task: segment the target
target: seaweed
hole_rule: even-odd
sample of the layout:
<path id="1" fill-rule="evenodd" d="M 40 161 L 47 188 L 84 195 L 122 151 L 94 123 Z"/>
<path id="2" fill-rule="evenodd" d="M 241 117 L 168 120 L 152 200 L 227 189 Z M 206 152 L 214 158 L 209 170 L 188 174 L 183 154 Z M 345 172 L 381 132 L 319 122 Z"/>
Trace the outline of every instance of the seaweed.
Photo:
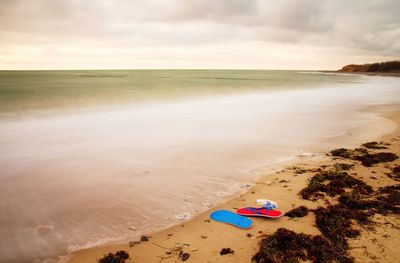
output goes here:
<path id="1" fill-rule="evenodd" d="M 374 164 L 387 162 L 391 162 L 399 158 L 396 154 L 388 152 L 378 152 L 380 153 L 369 154 L 369 153 L 362 155 L 356 156 L 355 159 L 359 161 L 361 161 L 362 164 L 367 167 L 373 166 Z"/>
<path id="2" fill-rule="evenodd" d="M 325 171 L 319 173 L 312 177 L 307 187 L 301 190 L 300 194 L 302 198 L 308 200 L 311 198 L 315 199 L 319 197 L 322 197 L 321 193 L 324 193 L 332 197 L 344 193 L 346 188 L 351 189 L 357 188 L 366 194 L 370 193 L 373 191 L 371 186 L 368 185 L 362 181 L 351 176 L 347 172 L 333 171 Z M 326 181 L 330 181 L 327 184 Z"/>
<path id="3" fill-rule="evenodd" d="M 223 255 L 230 254 L 234 254 L 234 250 L 233 250 L 230 248 L 222 248 L 220 252 L 221 257 Z"/>
<path id="4" fill-rule="evenodd" d="M 352 193 L 346 193 L 340 196 L 339 201 L 342 206 L 347 208 L 361 210 L 367 210 L 371 214 L 379 213 L 384 215 L 389 214 L 400 214 L 400 207 L 397 206 L 400 204 L 400 191 L 391 189 L 386 192 L 379 192 L 374 195 L 374 199 L 362 199 L 359 195 Z"/>
<path id="5" fill-rule="evenodd" d="M 105 255 L 101 258 L 96 261 L 99 263 L 123 263 L 129 258 L 129 254 L 125 251 L 121 250 L 122 251 L 117 251 L 115 254 L 111 253 L 110 253 L 107 255 Z"/>
<path id="6" fill-rule="evenodd" d="M 371 141 L 373 142 L 368 142 L 361 145 L 364 147 L 370 149 L 387 149 L 387 147 L 382 145 L 382 143 L 377 143 L 379 142 Z"/>
<path id="7" fill-rule="evenodd" d="M 308 208 L 304 206 L 300 206 L 300 207 L 295 208 L 286 213 L 285 212 L 285 216 L 287 216 L 291 218 L 298 217 L 303 217 L 307 215 L 309 211 L 309 209 Z"/>
<path id="8" fill-rule="evenodd" d="M 392 168 L 392 172 L 386 175 L 388 176 L 388 177 L 393 179 L 397 181 L 399 181 L 400 179 L 400 166 L 396 166 Z"/>
<path id="9" fill-rule="evenodd" d="M 385 187 L 380 188 L 377 192 L 378 192 L 376 199 L 380 201 L 379 205 L 381 207 L 389 213 L 398 214 L 400 214 L 400 184 L 396 184 L 398 185 L 393 185 Z"/>
<path id="10" fill-rule="evenodd" d="M 354 164 L 340 163 L 336 163 L 335 162 L 334 167 L 337 171 L 345 171 L 349 170 L 354 167 Z"/>
<path id="11" fill-rule="evenodd" d="M 279 228 L 275 233 L 261 240 L 259 250 L 252 258 L 253 262 L 273 263 L 294 262 L 309 260 L 313 262 L 335 262 L 346 263 L 353 262 L 353 258 L 348 255 L 346 251 L 342 250 L 335 246 L 332 246 L 331 242 L 319 235 L 315 236 L 308 235 L 301 233 L 299 234 L 284 228 Z"/>
<path id="12" fill-rule="evenodd" d="M 363 155 L 368 154 L 368 151 L 364 148 L 357 148 L 353 150 L 344 148 L 340 148 L 331 151 L 331 155 L 335 157 L 341 157 L 347 159 L 354 159 L 355 157 Z"/>
<path id="13" fill-rule="evenodd" d="M 397 155 L 393 153 L 387 152 L 369 153 L 365 148 L 357 148 L 353 150 L 344 148 L 340 148 L 331 151 L 331 155 L 335 157 L 338 157 L 360 161 L 364 166 L 369 167 L 379 163 L 390 162 L 395 161 L 393 160 L 399 159 Z"/>
<path id="14" fill-rule="evenodd" d="M 339 148 L 331 151 L 331 155 L 336 157 L 349 158 L 352 156 L 351 153 L 351 151 L 345 148 Z"/>
<path id="15" fill-rule="evenodd" d="M 352 228 L 352 220 L 356 220 L 358 222 L 362 224 L 370 223 L 369 217 L 373 214 L 369 212 L 362 211 L 353 209 L 349 209 L 340 205 L 335 205 L 333 206 L 328 206 L 327 208 L 321 207 L 313 211 L 316 217 L 316 225 L 323 235 L 328 239 L 336 246 L 343 250 L 347 250 L 348 248 L 347 238 L 353 238 L 359 236 L 360 232 L 356 229 Z"/>

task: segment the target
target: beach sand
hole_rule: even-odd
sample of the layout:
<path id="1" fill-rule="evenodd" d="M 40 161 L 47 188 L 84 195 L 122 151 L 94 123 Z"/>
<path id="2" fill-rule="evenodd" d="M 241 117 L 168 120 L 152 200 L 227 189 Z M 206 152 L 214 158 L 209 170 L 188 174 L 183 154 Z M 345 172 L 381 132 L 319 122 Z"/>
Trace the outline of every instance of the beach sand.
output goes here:
<path id="1" fill-rule="evenodd" d="M 74 252 L 69 262 L 73 263 L 88 262 L 95 262 L 104 255 L 113 252 L 124 250 L 128 252 L 131 257 L 126 262 L 182 262 L 179 253 L 189 253 L 190 257 L 186 262 L 251 262 L 251 258 L 259 249 L 259 243 L 265 236 L 273 234 L 278 228 L 286 228 L 295 232 L 313 235 L 321 234 L 319 230 L 315 225 L 315 214 L 311 213 L 304 217 L 291 219 L 285 216 L 278 219 L 253 218 L 253 226 L 247 230 L 240 229 L 230 225 L 210 220 L 210 215 L 214 210 L 223 209 L 234 211 L 238 208 L 246 206 L 257 206 L 256 199 L 265 198 L 277 201 L 281 211 L 286 212 L 303 204 L 311 209 L 327 206 L 327 200 L 321 199 L 314 201 L 303 200 L 299 195 L 299 191 L 307 186 L 308 180 L 316 174 L 315 169 L 322 167 L 330 167 L 336 163 L 350 163 L 355 165 L 349 172 L 353 177 L 364 181 L 375 189 L 397 183 L 386 175 L 396 165 L 400 164 L 399 158 L 393 162 L 376 164 L 372 167 L 366 167 L 357 161 L 345 159 L 338 159 L 327 155 L 323 157 L 304 156 L 300 161 L 272 174 L 268 174 L 260 179 L 253 188 L 246 193 L 236 197 L 188 221 L 156 233 L 151 233 L 148 241 L 136 242 L 130 245 L 124 244 L 108 245 Z M 350 254 L 355 258 L 355 262 L 397 262 L 400 257 L 400 217 L 396 215 L 386 215 L 376 214 L 371 219 L 374 223 L 371 228 L 359 227 L 362 236 L 354 238 L 349 238 Z M 400 129 L 375 140 L 390 143 L 387 150 L 368 150 L 372 152 L 389 151 L 400 155 Z M 393 106 L 381 111 L 381 115 L 400 125 L 400 112 Z M 221 248 L 229 248 L 234 250 L 234 254 L 220 255 Z M 340 148 L 340 139 L 337 144 Z"/>

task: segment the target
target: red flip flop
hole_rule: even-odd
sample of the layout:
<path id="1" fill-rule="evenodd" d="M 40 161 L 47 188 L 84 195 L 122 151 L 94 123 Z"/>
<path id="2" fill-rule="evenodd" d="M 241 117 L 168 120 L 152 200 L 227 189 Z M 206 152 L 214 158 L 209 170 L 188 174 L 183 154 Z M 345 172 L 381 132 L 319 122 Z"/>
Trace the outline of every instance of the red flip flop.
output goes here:
<path id="1" fill-rule="evenodd" d="M 248 207 L 244 207 L 246 208 L 241 208 L 236 211 L 237 214 L 245 216 L 254 216 L 272 218 L 278 218 L 282 216 L 282 212 L 278 210 L 270 210 L 264 207 L 258 208 Z"/>

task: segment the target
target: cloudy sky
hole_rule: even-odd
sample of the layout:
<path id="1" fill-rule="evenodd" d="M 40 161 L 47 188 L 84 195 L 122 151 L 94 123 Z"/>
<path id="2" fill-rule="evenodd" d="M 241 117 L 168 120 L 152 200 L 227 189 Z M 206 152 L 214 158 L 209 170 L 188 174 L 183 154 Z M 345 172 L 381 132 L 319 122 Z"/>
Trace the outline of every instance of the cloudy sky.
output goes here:
<path id="1" fill-rule="evenodd" d="M 345 64 L 371 62 L 400 58 L 400 0 L 282 0 L 278 1 L 262 0 L 0 0 L 0 69 L 38 69 L 155 68 L 227 68 L 268 69 L 336 69 Z"/>

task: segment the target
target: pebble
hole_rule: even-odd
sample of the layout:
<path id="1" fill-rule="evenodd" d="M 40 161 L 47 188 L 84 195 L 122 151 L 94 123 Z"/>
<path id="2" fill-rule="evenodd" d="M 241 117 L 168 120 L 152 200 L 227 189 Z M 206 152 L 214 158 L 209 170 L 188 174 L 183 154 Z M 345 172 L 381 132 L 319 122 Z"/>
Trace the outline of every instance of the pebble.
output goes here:
<path id="1" fill-rule="evenodd" d="M 149 237 L 144 235 L 142 235 L 140 239 L 140 240 L 144 242 L 149 241 Z"/>
<path id="2" fill-rule="evenodd" d="M 188 253 L 183 253 L 181 256 L 182 261 L 185 261 L 190 258 L 190 254 Z"/>
<path id="3" fill-rule="evenodd" d="M 222 256 L 228 254 L 234 254 L 234 250 L 233 250 L 230 248 L 222 248 L 220 252 L 221 257 Z"/>

